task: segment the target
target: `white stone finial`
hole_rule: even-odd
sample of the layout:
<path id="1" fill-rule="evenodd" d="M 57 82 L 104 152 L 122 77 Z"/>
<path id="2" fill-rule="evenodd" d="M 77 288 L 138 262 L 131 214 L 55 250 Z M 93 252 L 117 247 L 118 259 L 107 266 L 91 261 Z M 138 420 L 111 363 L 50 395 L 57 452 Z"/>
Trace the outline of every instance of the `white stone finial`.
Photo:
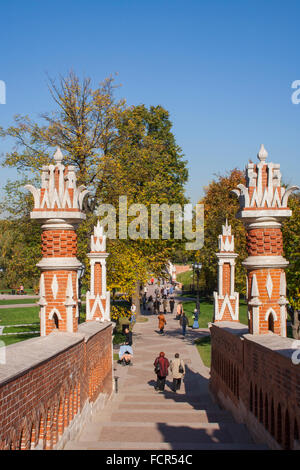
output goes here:
<path id="1" fill-rule="evenodd" d="M 268 153 L 264 147 L 263 143 L 262 145 L 261 143 L 260 149 L 257 155 L 259 160 L 262 162 L 264 162 L 266 159 L 268 155 Z"/>
<path id="2" fill-rule="evenodd" d="M 226 221 L 225 225 L 222 225 L 222 232 L 223 236 L 230 236 L 231 234 L 231 227 L 232 226 L 228 225 L 228 220 L 226 217 Z"/>
<path id="3" fill-rule="evenodd" d="M 100 225 L 100 221 L 98 220 L 97 224 L 94 228 L 94 236 L 97 237 L 102 237 L 103 235 L 103 226 Z"/>
<path id="4" fill-rule="evenodd" d="M 61 163 L 63 159 L 63 155 L 59 147 L 57 147 L 57 149 L 54 155 L 54 158 L 57 164 L 60 164 Z"/>

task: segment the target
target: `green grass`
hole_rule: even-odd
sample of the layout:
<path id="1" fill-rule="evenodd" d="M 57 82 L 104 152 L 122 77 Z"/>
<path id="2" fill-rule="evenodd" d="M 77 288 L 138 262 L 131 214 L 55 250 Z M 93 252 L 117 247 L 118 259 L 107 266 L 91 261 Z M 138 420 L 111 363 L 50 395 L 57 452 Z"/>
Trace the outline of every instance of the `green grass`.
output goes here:
<path id="1" fill-rule="evenodd" d="M 0 309 L 0 325 L 11 325 L 20 324 L 35 323 L 39 323 L 39 307 L 38 306 L 34 307 L 26 307 L 6 308 Z"/>
<path id="2" fill-rule="evenodd" d="M 193 271 L 191 270 L 177 274 L 176 278 L 177 282 L 179 282 L 183 284 L 184 288 L 184 290 L 189 290 L 190 288 L 190 286 L 193 282 Z"/>
<path id="3" fill-rule="evenodd" d="M 115 361 L 119 360 L 119 354 L 117 353 L 113 353 L 113 360 Z"/>
<path id="4" fill-rule="evenodd" d="M 208 323 L 213 321 L 214 306 L 213 303 L 204 298 L 200 298 L 200 304 L 199 327 L 202 328 L 207 328 Z M 194 321 L 192 317 L 196 306 L 196 301 L 183 301 L 183 308 L 189 322 L 189 326 L 192 326 Z M 240 303 L 240 317 L 239 315 L 240 322 L 246 325 L 248 324 L 247 315 L 247 306 L 245 301 L 241 300 Z"/>
<path id="5" fill-rule="evenodd" d="M 3 334 L 4 333 L 11 333 L 24 332 L 28 332 L 39 331 L 40 327 L 40 325 L 39 323 L 35 323 L 34 325 L 23 326 L 9 327 L 4 328 Z"/>
<path id="6" fill-rule="evenodd" d="M 203 337 L 196 340 L 195 343 L 201 358 L 205 366 L 210 368 L 211 364 L 211 336 L 209 335 L 204 337 Z"/>
<path id="7" fill-rule="evenodd" d="M 113 344 L 120 344 L 124 342 L 125 340 L 125 335 L 123 335 L 123 334 L 118 332 L 114 334 L 113 339 Z"/>
<path id="8" fill-rule="evenodd" d="M 0 300 L 0 305 L 9 305 L 26 304 L 33 304 L 37 302 L 39 300 L 37 299 L 29 299 L 25 298 L 25 299 L 6 300 Z"/>
<path id="9" fill-rule="evenodd" d="M 19 342 L 30 339 L 34 337 L 38 337 L 41 335 L 37 334 L 33 334 L 31 335 L 28 334 L 24 335 L 14 335 L 4 336 L 0 336 L 0 342 L 4 342 L 4 343 L 6 346 Z"/>

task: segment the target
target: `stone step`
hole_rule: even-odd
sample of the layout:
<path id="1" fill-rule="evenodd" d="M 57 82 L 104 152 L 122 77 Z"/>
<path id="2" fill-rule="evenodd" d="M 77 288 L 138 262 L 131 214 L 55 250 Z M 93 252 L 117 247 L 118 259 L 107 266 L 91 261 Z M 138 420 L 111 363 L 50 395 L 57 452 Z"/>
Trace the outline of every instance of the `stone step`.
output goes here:
<path id="1" fill-rule="evenodd" d="M 146 442 L 138 443 L 123 441 L 102 442 L 92 441 L 83 442 L 75 441 L 69 441 L 65 447 L 65 450 L 143 450 L 212 450 L 246 450 L 250 451 L 255 450 L 268 450 L 267 446 L 261 444 L 245 443 L 205 443 L 185 442 L 181 443 L 175 442 L 170 443 L 164 442 L 159 443 L 157 442 Z"/>
<path id="2" fill-rule="evenodd" d="M 169 401 L 165 400 L 162 405 L 165 411 L 173 409 L 176 410 L 200 410 L 215 411 L 219 411 L 219 409 L 215 404 L 211 403 L 191 403 L 182 401 L 174 402 Z M 123 400 L 119 402 L 115 402 L 114 409 L 123 410 L 142 410 L 140 411 L 149 410 L 157 410 L 158 403 L 162 403 L 160 401 L 156 401 L 148 402 L 147 401 L 135 403 L 135 402 L 128 401 L 124 402 Z"/>
<path id="3" fill-rule="evenodd" d="M 166 411 L 162 409 L 161 411 L 147 410 L 142 410 L 142 416 L 143 422 L 150 423 L 181 423 L 186 421 L 190 422 L 198 423 L 221 422 L 233 422 L 233 419 L 230 413 L 202 410 L 179 410 L 175 409 Z M 138 422 L 141 418 L 141 411 L 118 410 L 111 413 L 110 418 L 112 422 L 116 421 L 129 423 L 130 422 Z"/>
<path id="4" fill-rule="evenodd" d="M 205 443 L 216 443 L 221 442 L 229 444 L 230 443 L 251 443 L 252 441 L 244 425 L 231 422 L 230 423 L 206 422 L 191 422 L 187 419 L 180 422 L 173 423 L 165 422 L 147 422 L 139 420 L 135 422 L 111 421 L 104 415 L 102 422 L 96 422 L 90 423 L 87 429 L 83 430 L 79 438 L 82 442 L 98 440 L 100 442 L 110 442 L 115 441 L 117 435 L 122 435 L 127 442 L 133 442 L 142 446 L 146 442 L 172 442 L 182 443 L 186 442 Z"/>

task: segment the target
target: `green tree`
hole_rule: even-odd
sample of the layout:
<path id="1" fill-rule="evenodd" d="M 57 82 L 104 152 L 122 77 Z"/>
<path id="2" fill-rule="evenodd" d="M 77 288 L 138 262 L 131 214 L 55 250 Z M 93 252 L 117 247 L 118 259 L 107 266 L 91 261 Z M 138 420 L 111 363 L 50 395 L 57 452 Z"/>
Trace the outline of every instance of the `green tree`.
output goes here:
<path id="1" fill-rule="evenodd" d="M 289 197 L 288 205 L 292 212 L 292 216 L 283 223 L 283 240 L 284 252 L 289 264 L 286 269 L 287 285 L 288 299 L 294 310 L 300 310 L 300 193 L 297 193 Z"/>
<path id="2" fill-rule="evenodd" d="M 238 184 L 245 183 L 244 173 L 236 168 L 224 176 L 220 175 L 205 188 L 205 194 L 200 203 L 204 204 L 204 245 L 202 249 L 195 253 L 195 259 L 202 262 L 202 267 L 201 280 L 205 282 L 205 287 L 210 293 L 217 288 L 217 261 L 216 254 L 218 251 L 218 237 L 222 232 L 222 226 L 227 218 L 232 228 L 232 232 L 235 238 L 235 251 L 239 256 L 236 261 L 236 288 L 241 293 L 245 293 L 245 277 L 246 273 L 241 263 L 247 257 L 246 246 L 246 232 L 241 221 L 235 218 L 239 208 L 238 200 L 230 191 L 236 188 Z"/>
<path id="3" fill-rule="evenodd" d="M 2 137 L 12 137 L 16 143 L 14 149 L 5 155 L 3 165 L 15 167 L 29 179 L 39 176 L 42 165 L 52 161 L 54 147 L 59 146 L 64 153 L 65 163 L 74 165 L 77 169 L 79 183 L 87 186 L 92 191 L 92 202 L 85 222 L 79 227 L 79 257 L 86 265 L 87 269 L 86 284 L 89 276 L 89 265 L 86 258 L 90 237 L 96 218 L 93 209 L 100 203 L 110 203 L 117 206 L 119 195 L 127 195 L 129 205 L 133 203 L 142 203 L 149 207 L 151 203 L 184 203 L 184 185 L 187 179 L 186 163 L 183 159 L 181 149 L 176 145 L 168 112 L 160 106 L 147 108 L 143 105 L 127 108 L 124 101 L 114 102 L 114 82 L 112 78 L 107 79 L 94 91 L 88 78 L 81 82 L 73 72 L 66 77 L 61 77 L 58 84 L 51 79 L 48 87 L 56 105 L 56 111 L 42 114 L 42 124 L 35 122 L 28 117 L 16 116 L 14 125 L 0 131 Z M 108 248 L 111 255 L 108 262 L 108 286 L 117 284 L 131 296 L 137 291 L 137 283 L 144 282 L 150 272 L 158 273 L 162 271 L 172 251 L 172 243 L 168 240 L 127 240 L 113 240 L 108 242 Z M 31 204 L 20 188 L 16 188 L 13 182 L 7 189 L 7 197 L 2 206 L 2 211 L 15 211 L 14 217 L 25 217 L 29 227 L 33 226 L 28 217 Z M 26 183 L 24 175 L 22 183 Z M 18 200 L 23 203 L 18 205 Z"/>

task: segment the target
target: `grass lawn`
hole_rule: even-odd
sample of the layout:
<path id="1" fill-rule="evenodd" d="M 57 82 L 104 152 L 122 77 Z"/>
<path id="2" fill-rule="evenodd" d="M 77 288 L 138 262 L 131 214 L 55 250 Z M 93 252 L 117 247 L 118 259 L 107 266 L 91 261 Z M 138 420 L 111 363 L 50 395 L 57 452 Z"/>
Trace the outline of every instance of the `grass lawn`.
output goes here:
<path id="1" fill-rule="evenodd" d="M 176 281 L 182 283 L 184 287 L 184 290 L 189 290 L 190 288 L 190 286 L 193 282 L 193 271 L 191 270 L 189 271 L 183 272 L 176 275 Z"/>
<path id="2" fill-rule="evenodd" d="M 37 302 L 38 301 L 37 297 L 36 299 L 29 299 L 25 298 L 25 299 L 5 300 L 0 300 L 0 305 L 9 305 L 26 304 L 33 304 Z"/>
<path id="3" fill-rule="evenodd" d="M 30 339 L 34 337 L 38 337 L 40 336 L 39 333 L 38 334 L 34 334 L 30 335 L 29 334 L 23 335 L 14 335 L 4 336 L 0 336 L 0 345 L 2 341 L 6 346 L 22 341 Z"/>
<path id="4" fill-rule="evenodd" d="M 38 306 L 34 307 L 26 307 L 6 308 L 0 309 L 0 325 L 11 325 L 20 324 L 35 323 L 39 324 L 39 307 Z"/>
<path id="5" fill-rule="evenodd" d="M 195 341 L 195 343 L 201 358 L 205 366 L 210 368 L 211 364 L 211 337 L 209 334 L 208 336 L 202 337 Z"/>
<path id="6" fill-rule="evenodd" d="M 213 303 L 204 298 L 200 298 L 200 304 L 199 327 L 202 328 L 207 328 L 208 323 L 213 321 L 213 317 L 214 309 Z M 183 301 L 183 305 L 184 311 L 189 321 L 189 326 L 192 326 L 194 321 L 192 317 L 196 306 L 196 301 Z M 248 324 L 247 315 L 247 305 L 244 300 L 240 300 L 240 322 L 246 325 Z"/>
<path id="7" fill-rule="evenodd" d="M 26 332 L 31 332 L 38 331 L 39 333 L 40 325 L 39 323 L 35 323 L 34 325 L 23 326 L 9 327 L 4 328 L 3 334 L 4 333 L 9 333 Z"/>

